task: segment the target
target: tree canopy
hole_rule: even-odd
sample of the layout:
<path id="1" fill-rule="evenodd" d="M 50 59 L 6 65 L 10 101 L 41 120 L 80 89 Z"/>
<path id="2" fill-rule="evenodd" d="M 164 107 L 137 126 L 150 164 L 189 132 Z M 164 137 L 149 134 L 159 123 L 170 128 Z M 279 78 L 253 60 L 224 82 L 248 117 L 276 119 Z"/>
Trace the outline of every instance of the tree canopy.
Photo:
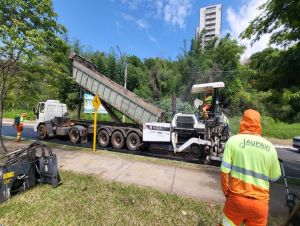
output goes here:
<path id="1" fill-rule="evenodd" d="M 247 28 L 241 35 L 241 38 L 252 39 L 252 43 L 260 39 L 263 34 L 272 34 L 271 36 L 270 43 L 281 45 L 289 45 L 293 43 L 298 43 L 300 39 L 300 15 L 299 13 L 300 9 L 300 5 L 298 0 L 269 0 L 259 8 L 263 11 L 259 16 L 254 19 Z"/>
<path id="2" fill-rule="evenodd" d="M 0 70 L 1 74 L 0 79 L 0 124 L 2 126 L 3 108 L 7 94 L 14 84 L 22 84 L 23 91 L 34 92 L 34 90 L 28 89 L 27 79 L 32 78 L 32 82 L 35 78 L 32 70 L 41 69 L 37 65 L 47 65 L 54 70 L 57 69 L 54 64 L 57 59 L 61 57 L 59 52 L 63 52 L 68 48 L 60 36 L 65 33 L 65 28 L 57 22 L 57 14 L 53 11 L 52 0 L 2 0 L 0 3 Z M 1 139 L 0 149 L 5 152 L 5 148 Z M 44 75 L 46 66 L 38 73 Z M 33 64 L 32 67 L 28 67 L 29 64 Z M 55 73 L 62 70 L 56 70 Z"/>

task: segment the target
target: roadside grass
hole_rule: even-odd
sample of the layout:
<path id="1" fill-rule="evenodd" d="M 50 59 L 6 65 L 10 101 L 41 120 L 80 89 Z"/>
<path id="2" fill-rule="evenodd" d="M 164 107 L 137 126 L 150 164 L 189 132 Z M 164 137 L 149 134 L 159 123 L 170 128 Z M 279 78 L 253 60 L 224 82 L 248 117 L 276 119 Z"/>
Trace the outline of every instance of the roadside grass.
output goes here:
<path id="1" fill-rule="evenodd" d="M 30 111 L 19 109 L 7 109 L 9 110 L 4 109 L 4 116 L 2 117 L 7 118 L 13 119 L 18 116 L 22 116 L 20 115 L 25 111 L 27 115 L 26 120 L 35 120 L 35 116 L 33 112 L 34 111 Z"/>
<path id="2" fill-rule="evenodd" d="M 217 225 L 222 216 L 222 205 L 197 201 L 189 198 L 185 198 L 171 194 L 163 193 L 151 188 L 131 185 L 127 185 L 117 182 L 108 182 L 93 176 L 88 176 L 66 171 L 61 171 L 61 176 L 64 183 L 55 189 L 48 185 L 42 185 L 14 197 L 1 205 L 0 212 L 0 224 L 5 225 L 202 225 Z M 278 225 L 283 222 L 283 218 L 270 218 L 269 225 Z"/>
<path id="3" fill-rule="evenodd" d="M 300 135 L 300 123 L 293 123 L 291 124 L 279 121 L 277 121 L 272 118 L 268 116 L 262 116 L 261 120 L 263 132 L 262 136 L 266 137 L 284 139 L 291 139 L 295 136 Z M 233 134 L 237 134 L 239 129 L 239 125 L 241 117 L 234 117 L 229 119 L 230 123 L 230 127 Z"/>
<path id="4" fill-rule="evenodd" d="M 160 192 L 151 188 L 126 185 L 116 182 L 108 182 L 97 178 L 93 176 L 81 175 L 70 172 L 62 171 L 61 173 L 63 184 L 54 190 L 48 185 L 39 186 L 13 198 L 4 203 L 0 209 L 0 223 L 3 225 L 215 225 L 220 221 L 222 206 L 217 204 L 210 204 L 193 200 L 188 198 L 184 198 L 174 195 Z"/>
<path id="5" fill-rule="evenodd" d="M 300 178 L 292 178 L 288 177 L 289 178 L 286 178 L 288 186 L 289 185 L 293 185 L 300 186 Z M 277 181 L 274 183 L 285 185 L 284 178 L 282 177 Z"/>

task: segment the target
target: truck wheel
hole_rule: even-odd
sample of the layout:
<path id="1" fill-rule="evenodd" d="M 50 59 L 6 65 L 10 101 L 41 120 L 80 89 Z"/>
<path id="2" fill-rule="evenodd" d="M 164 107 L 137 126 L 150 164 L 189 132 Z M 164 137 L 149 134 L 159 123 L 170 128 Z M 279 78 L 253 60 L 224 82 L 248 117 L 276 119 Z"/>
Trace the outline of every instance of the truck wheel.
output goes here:
<path id="1" fill-rule="evenodd" d="M 101 132 L 100 130 L 97 136 L 98 144 L 102 147 L 107 147 L 109 143 L 110 139 L 108 132 L 106 130 L 102 129 Z"/>
<path id="2" fill-rule="evenodd" d="M 124 144 L 124 138 L 123 134 L 119 131 L 116 131 L 112 134 L 111 141 L 113 148 L 119 149 L 123 148 Z"/>
<path id="3" fill-rule="evenodd" d="M 205 159 L 206 156 L 205 155 L 203 148 L 202 149 L 199 145 L 195 145 L 195 144 L 191 146 L 191 150 L 192 154 L 196 156 L 197 158 L 201 159 Z"/>
<path id="4" fill-rule="evenodd" d="M 139 150 L 140 146 L 140 138 L 138 134 L 134 132 L 131 132 L 127 137 L 126 141 L 127 145 L 127 148 L 131 151 L 135 151 Z"/>
<path id="5" fill-rule="evenodd" d="M 79 143 L 80 139 L 80 132 L 77 128 L 73 127 L 72 127 L 69 132 L 69 138 L 72 143 Z"/>
<path id="6" fill-rule="evenodd" d="M 46 128 L 44 124 L 40 124 L 42 125 L 39 125 L 37 129 L 39 138 L 42 139 L 48 138 L 47 137 L 47 132 Z"/>

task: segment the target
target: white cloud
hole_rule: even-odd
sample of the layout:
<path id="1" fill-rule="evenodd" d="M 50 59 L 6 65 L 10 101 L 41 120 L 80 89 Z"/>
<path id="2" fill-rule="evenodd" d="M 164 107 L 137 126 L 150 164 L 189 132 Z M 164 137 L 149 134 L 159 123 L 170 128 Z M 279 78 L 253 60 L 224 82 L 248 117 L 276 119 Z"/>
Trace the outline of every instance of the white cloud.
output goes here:
<path id="1" fill-rule="evenodd" d="M 164 0 L 149 0 L 149 4 L 152 5 L 153 3 L 153 5 L 156 10 L 157 15 L 160 16 L 162 13 L 164 4 Z"/>
<path id="2" fill-rule="evenodd" d="M 262 50 L 267 47 L 270 39 L 270 34 L 263 35 L 260 40 L 256 42 L 251 47 L 251 41 L 249 40 L 241 40 L 239 37 L 240 33 L 244 31 L 247 27 L 249 24 L 251 20 L 258 16 L 263 12 L 257 8 L 262 5 L 268 0 L 248 0 L 250 1 L 245 1 L 239 9 L 235 11 L 234 9 L 230 8 L 227 11 L 227 19 L 229 23 L 229 31 L 234 37 L 238 39 L 239 43 L 240 43 L 246 46 L 246 48 L 245 52 L 242 56 L 242 60 L 244 60 L 248 58 L 254 53 Z"/>
<path id="3" fill-rule="evenodd" d="M 129 14 L 123 13 L 121 13 L 121 17 L 122 16 L 124 20 L 129 21 L 134 21 L 135 20 L 133 16 Z"/>
<path id="4" fill-rule="evenodd" d="M 146 33 L 148 38 L 151 42 L 157 42 L 156 38 L 154 37 L 147 31 Z"/>
<path id="5" fill-rule="evenodd" d="M 137 19 L 139 20 L 136 20 L 136 24 L 141 28 L 143 29 L 148 28 L 148 25 L 146 21 L 141 19 Z"/>
<path id="6" fill-rule="evenodd" d="M 137 10 L 143 7 L 148 13 L 156 18 L 163 20 L 166 24 L 174 26 L 178 26 L 179 28 L 184 29 L 185 28 L 185 24 L 186 18 L 191 13 L 192 7 L 192 0 L 121 0 L 121 3 L 128 5 L 129 9 L 133 10 Z"/>
<path id="7" fill-rule="evenodd" d="M 124 20 L 128 21 L 133 22 L 138 25 L 138 27 L 142 28 L 140 29 L 145 29 L 149 27 L 147 21 L 146 21 L 142 19 L 137 19 L 133 16 L 129 14 L 123 13 L 121 13 L 121 17 L 122 16 Z"/>
<path id="8" fill-rule="evenodd" d="M 156 42 L 157 41 L 156 38 L 151 35 L 148 30 L 149 26 L 147 22 L 148 21 L 146 21 L 142 19 L 137 19 L 133 16 L 129 14 L 123 13 L 120 14 L 124 20 L 135 23 L 138 27 L 145 31 L 146 34 L 148 39 L 152 42 Z M 122 27 L 121 26 L 117 20 L 116 27 L 117 25 L 117 29 L 118 28 Z"/>
<path id="9" fill-rule="evenodd" d="M 118 31 L 119 30 L 121 29 L 121 25 L 119 21 L 116 21 L 115 25 Z"/>
<path id="10" fill-rule="evenodd" d="M 167 4 L 165 5 L 164 10 L 164 19 L 168 24 L 177 25 L 182 29 L 185 28 L 185 19 L 189 14 L 192 7 L 192 5 L 191 0 L 169 0 Z"/>
<path id="11" fill-rule="evenodd" d="M 128 5 L 130 9 L 134 10 L 137 9 L 141 2 L 142 4 L 143 0 L 122 0 L 120 1 L 124 4 L 127 4 Z"/>

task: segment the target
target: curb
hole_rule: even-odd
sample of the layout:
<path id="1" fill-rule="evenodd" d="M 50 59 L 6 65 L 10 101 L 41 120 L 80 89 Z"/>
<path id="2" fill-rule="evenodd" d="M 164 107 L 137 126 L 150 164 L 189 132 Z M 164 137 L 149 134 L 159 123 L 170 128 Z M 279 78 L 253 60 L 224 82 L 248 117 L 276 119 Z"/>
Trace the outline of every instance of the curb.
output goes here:
<path id="1" fill-rule="evenodd" d="M 285 145 L 276 145 L 277 144 L 273 145 L 276 147 L 275 148 L 290 149 L 297 151 L 298 149 L 295 148 L 291 146 Z"/>

